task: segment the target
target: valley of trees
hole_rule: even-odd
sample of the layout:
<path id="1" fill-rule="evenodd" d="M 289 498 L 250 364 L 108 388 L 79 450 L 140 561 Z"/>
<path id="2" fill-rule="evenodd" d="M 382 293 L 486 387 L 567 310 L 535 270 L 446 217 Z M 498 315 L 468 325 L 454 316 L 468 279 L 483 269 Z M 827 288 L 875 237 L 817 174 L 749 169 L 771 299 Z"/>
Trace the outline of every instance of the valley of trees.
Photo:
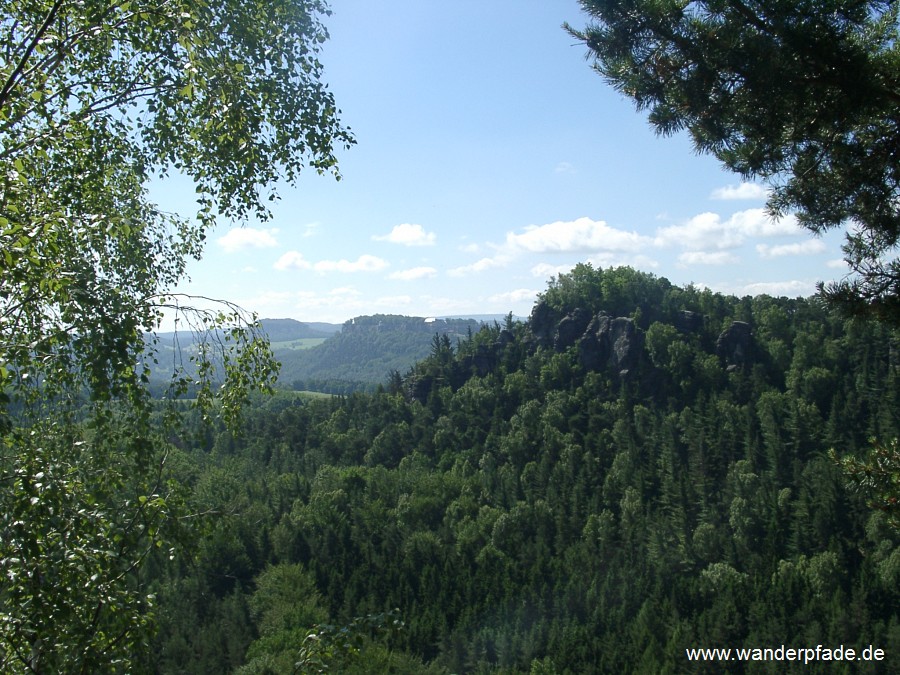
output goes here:
<path id="1" fill-rule="evenodd" d="M 453 342 L 478 329 L 480 323 L 471 319 L 436 319 L 427 322 L 425 318 L 378 314 L 357 317 L 344 323 L 340 331 L 322 344 L 307 350 L 273 350 L 280 363 L 279 382 L 281 387 L 337 394 L 346 394 L 358 391 L 373 391 L 386 380 L 392 371 L 404 372 L 415 362 L 427 356 L 435 332 L 446 336 Z M 266 330 L 270 321 L 263 321 Z"/>
<path id="2" fill-rule="evenodd" d="M 639 673 L 722 672 L 722 664 L 687 660 L 685 647 L 875 646 L 886 659 L 843 663 L 728 663 L 731 672 L 898 672 L 900 648 L 900 449 L 900 264 L 895 257 L 900 238 L 897 1 L 581 2 L 595 23 L 573 34 L 593 53 L 595 67 L 649 115 L 661 133 L 689 130 L 697 146 L 743 177 L 769 182 L 773 214 L 793 213 L 815 233 L 853 223 L 844 250 L 852 274 L 809 299 L 727 297 L 631 270 L 578 267 L 552 281 L 525 323 L 509 320 L 462 333 L 435 332 L 421 361 L 390 374 L 374 391 L 314 400 L 287 394 L 249 401 L 256 389 L 272 394 L 277 366 L 256 318 L 225 302 L 220 310 L 192 309 L 192 299 L 174 292 L 217 221 L 267 220 L 278 189 L 310 171 L 339 177 L 336 152 L 355 142 L 323 80 L 319 58 L 329 9 L 321 0 L 30 1 L 0 3 L 0 571 L 0 673 L 282 673 L 301 672 Z M 168 346 L 157 334 L 167 311 L 200 337 L 155 401 L 150 380 Z M 148 185 L 173 173 L 193 182 L 198 205 L 193 217 L 165 212 L 149 200 Z"/>
<path id="3" fill-rule="evenodd" d="M 721 664 L 686 661 L 685 648 L 695 646 L 876 645 L 888 655 L 883 662 L 843 664 L 746 664 L 729 672 L 895 672 L 900 651 L 900 533 L 869 495 L 849 483 L 837 460 L 847 454 L 865 455 L 872 439 L 890 440 L 900 434 L 900 340 L 883 324 L 841 319 L 816 299 L 736 298 L 684 287 L 626 268 L 601 270 L 582 265 L 551 283 L 526 323 L 488 326 L 456 343 L 436 335 L 430 355 L 374 392 L 311 402 L 279 395 L 250 409 L 240 436 L 197 424 L 172 440 L 170 470 L 192 512 L 216 515 L 200 520 L 194 554 L 168 562 L 161 554 L 148 569 L 159 606 L 159 628 L 147 667 L 158 672 L 282 673 L 299 672 L 496 672 L 721 672 Z"/>

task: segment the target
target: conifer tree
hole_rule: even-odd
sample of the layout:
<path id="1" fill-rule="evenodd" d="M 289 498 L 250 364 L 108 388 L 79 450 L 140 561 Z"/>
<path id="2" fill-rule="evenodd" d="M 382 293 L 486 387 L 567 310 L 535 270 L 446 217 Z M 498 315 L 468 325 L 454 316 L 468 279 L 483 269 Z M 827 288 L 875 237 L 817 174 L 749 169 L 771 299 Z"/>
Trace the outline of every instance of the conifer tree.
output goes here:
<path id="1" fill-rule="evenodd" d="M 874 315 L 900 325 L 900 262 L 895 258 L 900 235 L 900 43 L 898 39 L 900 4 L 895 0 L 817 0 L 803 3 L 777 0 L 582 0 L 581 5 L 594 21 L 583 30 L 567 29 L 587 46 L 595 68 L 610 84 L 633 100 L 639 109 L 649 111 L 649 121 L 658 132 L 666 135 L 687 129 L 698 151 L 711 154 L 744 179 L 766 181 L 771 189 L 768 207 L 776 217 L 795 212 L 800 223 L 815 233 L 851 225 L 844 249 L 853 276 L 824 286 L 824 296 L 854 314 Z"/>

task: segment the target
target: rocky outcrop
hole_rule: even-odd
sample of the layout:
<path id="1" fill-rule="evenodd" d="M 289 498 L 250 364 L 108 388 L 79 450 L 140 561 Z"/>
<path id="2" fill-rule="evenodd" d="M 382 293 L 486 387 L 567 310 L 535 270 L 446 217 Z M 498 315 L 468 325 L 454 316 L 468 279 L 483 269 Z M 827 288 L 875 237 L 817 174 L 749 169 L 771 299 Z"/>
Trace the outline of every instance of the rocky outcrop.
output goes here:
<path id="1" fill-rule="evenodd" d="M 565 351 L 569 347 L 574 345 L 584 334 L 591 320 L 591 314 L 586 310 L 581 308 L 577 308 L 565 316 L 559 323 L 557 327 L 554 339 L 554 346 L 557 352 Z"/>
<path id="2" fill-rule="evenodd" d="M 719 358 L 730 371 L 747 366 L 750 362 L 752 354 L 752 341 L 751 328 L 748 323 L 740 321 L 734 321 L 728 328 L 719 335 L 716 345 L 716 352 Z"/>
<path id="3" fill-rule="evenodd" d="M 534 307 L 529 321 L 530 335 L 528 341 L 532 348 L 552 346 L 558 353 L 577 345 L 581 365 L 587 370 L 608 370 L 623 376 L 638 365 L 643 348 L 643 335 L 632 318 L 622 317 L 614 318 L 602 311 L 593 317 L 588 310 L 577 308 L 562 317 L 540 300 Z M 499 342 L 504 338 L 501 331 Z"/>
<path id="4" fill-rule="evenodd" d="M 479 344 L 473 353 L 462 358 L 461 363 L 464 372 L 473 372 L 478 376 L 483 377 L 494 371 L 505 348 L 515 342 L 515 336 L 510 330 L 503 328 L 496 339 L 491 345 Z"/>
<path id="5" fill-rule="evenodd" d="M 537 346 L 549 347 L 552 344 L 557 326 L 557 320 L 558 314 L 543 300 L 539 300 L 535 305 L 530 316 L 529 323 L 532 341 Z"/>
<path id="6" fill-rule="evenodd" d="M 609 358 L 609 349 L 608 340 L 599 338 L 601 333 L 609 334 L 610 317 L 603 312 L 592 319 L 580 341 L 578 349 L 581 365 L 587 370 L 595 371 L 606 365 Z"/>
<path id="7" fill-rule="evenodd" d="M 620 317 L 610 321 L 609 340 L 611 345 L 610 364 L 614 370 L 625 371 L 633 369 L 638 363 L 643 347 L 643 333 L 639 331 L 633 319 Z"/>
<path id="8" fill-rule="evenodd" d="M 637 366 L 643 349 L 643 333 L 639 331 L 633 319 L 624 317 L 612 318 L 602 312 L 592 320 L 579 343 L 579 356 L 582 366 L 589 370 L 607 369 L 624 376 Z"/>

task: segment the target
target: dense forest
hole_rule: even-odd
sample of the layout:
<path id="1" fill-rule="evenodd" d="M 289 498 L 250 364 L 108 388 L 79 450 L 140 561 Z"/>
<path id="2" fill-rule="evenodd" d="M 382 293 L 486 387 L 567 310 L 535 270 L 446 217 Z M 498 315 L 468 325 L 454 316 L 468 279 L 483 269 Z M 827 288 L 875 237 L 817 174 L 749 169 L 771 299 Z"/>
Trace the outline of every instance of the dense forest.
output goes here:
<path id="1" fill-rule="evenodd" d="M 582 265 L 552 281 L 526 322 L 495 323 L 457 340 L 435 334 L 429 354 L 404 374 L 394 373 L 376 392 L 314 400 L 281 394 L 249 409 L 239 436 L 189 417 L 182 434 L 172 437 L 167 469 L 195 518 L 186 526 L 193 552 L 170 560 L 163 550 L 143 571 L 158 603 L 158 629 L 146 669 L 168 673 L 411 672 L 648 673 L 723 672 L 723 663 L 688 661 L 685 650 L 692 647 L 878 647 L 887 655 L 883 661 L 728 663 L 728 672 L 897 672 L 900 649 L 900 533 L 848 480 L 837 460 L 900 434 L 900 340 L 884 324 L 842 319 L 816 299 L 728 297 L 624 268 L 603 270 Z"/>
<path id="2" fill-rule="evenodd" d="M 445 335 L 453 342 L 479 329 L 480 323 L 473 319 L 446 319 L 377 314 L 357 317 L 345 322 L 337 333 L 321 344 L 305 350 L 273 350 L 281 365 L 279 383 L 281 387 L 337 394 L 346 394 L 358 391 L 375 391 L 389 376 L 392 371 L 404 372 L 413 364 L 428 355 L 432 339 L 435 334 Z M 262 322 L 267 333 L 272 320 Z"/>
<path id="3" fill-rule="evenodd" d="M 816 298 L 728 297 L 623 268 L 602 270 L 583 264 L 551 281 L 526 322 L 508 320 L 455 333 L 422 324 L 423 357 L 402 369 L 385 361 L 373 391 L 339 395 L 275 392 L 278 365 L 257 316 L 228 301 L 183 292 L 217 222 L 266 223 L 276 216 L 270 205 L 309 173 L 341 178 L 337 157 L 357 142 L 322 75 L 328 4 L 322 0 L 4 2 L 0 14 L 0 569 L 0 673 L 646 673 L 900 673 L 900 386 L 900 162 L 900 4 L 895 0 L 745 3 L 581 0 L 589 24 L 568 34 L 588 50 L 590 65 L 664 135 L 686 132 L 694 148 L 766 195 L 767 211 L 817 235 L 846 228 L 843 278 L 820 285 Z M 814 650 L 815 660 L 693 659 L 697 648 Z M 376 256 L 313 263 L 291 250 L 278 263 L 314 271 L 391 265 Z M 444 197 L 468 200 L 468 189 L 393 181 L 434 208 Z M 179 214 L 152 198 L 162 186 L 180 197 L 184 185 L 196 201 Z M 168 316 L 200 338 L 190 345 L 169 343 L 160 331 Z M 487 96 L 476 120 L 509 120 L 517 110 L 491 107 Z M 491 171 L 504 146 L 482 143 L 491 155 L 463 155 Z M 399 131 L 417 145 L 413 170 L 422 175 L 420 126 Z M 394 243 L 434 243 L 434 232 L 423 236 L 373 236 Z M 466 78 L 485 75 L 473 60 L 446 72 Z M 513 192 L 490 198 L 500 207 L 528 189 L 512 179 Z M 412 280 L 432 267 L 395 271 L 388 278 Z M 530 41 L 531 32 L 512 25 L 499 35 Z M 574 243 L 540 252 L 597 253 Z M 346 391 L 364 381 L 342 365 Z M 863 659 L 824 660 L 849 647 Z M 562 127 L 554 115 L 535 134 Z M 456 151 L 476 146 L 457 134 Z"/>

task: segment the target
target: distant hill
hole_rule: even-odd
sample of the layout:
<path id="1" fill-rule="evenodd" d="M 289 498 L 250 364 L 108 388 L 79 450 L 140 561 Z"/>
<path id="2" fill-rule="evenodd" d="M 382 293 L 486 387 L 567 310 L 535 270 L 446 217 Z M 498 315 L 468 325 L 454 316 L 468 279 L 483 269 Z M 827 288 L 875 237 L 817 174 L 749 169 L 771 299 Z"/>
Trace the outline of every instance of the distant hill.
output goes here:
<path id="1" fill-rule="evenodd" d="M 263 319 L 259 322 L 272 343 L 311 338 L 328 338 L 341 330 L 340 325 L 323 323 L 306 323 L 287 318 L 288 319 Z"/>
<path id="2" fill-rule="evenodd" d="M 261 319 L 261 324 L 270 341 L 275 357 L 281 364 L 279 382 L 280 388 L 335 393 L 349 393 L 355 391 L 373 391 L 387 380 L 392 370 L 404 374 L 416 363 L 430 354 L 435 334 L 446 335 L 453 344 L 478 331 L 484 323 L 504 325 L 507 315 L 479 315 L 481 320 L 469 317 L 461 318 L 414 317 L 395 315 L 357 316 L 341 325 L 318 322 L 302 322 L 292 319 Z M 177 364 L 192 368 L 188 357 L 194 353 L 195 335 L 183 331 L 158 334 L 158 364 L 171 364 L 170 368 L 159 365 L 153 375 L 153 381 L 162 387 Z"/>
<path id="3" fill-rule="evenodd" d="M 448 320 L 471 319 L 483 323 L 492 323 L 495 321 L 503 326 L 510 314 L 469 314 L 467 315 L 462 315 L 444 316 L 440 318 Z M 514 322 L 525 322 L 528 318 L 515 315 L 511 315 Z"/>
<path id="4" fill-rule="evenodd" d="M 293 340 L 313 338 L 328 338 L 341 330 L 341 326 L 337 324 L 314 322 L 305 323 L 289 318 L 283 319 L 263 319 L 259 321 L 271 342 L 279 342 Z M 162 345 L 172 345 L 177 341 L 182 345 L 191 344 L 195 341 L 195 337 L 188 329 L 176 332 L 161 332 L 156 335 Z"/>
<path id="5" fill-rule="evenodd" d="M 196 354 L 200 335 L 187 330 L 162 332 L 156 335 L 156 362 L 151 377 L 154 392 L 160 395 L 168 384 L 176 368 L 183 368 L 190 377 L 194 370 L 194 365 L 190 358 Z M 341 325 L 318 322 L 305 323 L 292 319 L 263 319 L 259 322 L 270 341 L 273 350 L 278 358 L 295 351 L 307 349 L 321 344 L 341 330 Z"/>
<path id="6" fill-rule="evenodd" d="M 279 380 L 282 387 L 336 393 L 373 389 L 386 381 L 392 369 L 404 374 L 416 362 L 430 354 L 434 334 L 446 335 L 453 342 L 479 330 L 482 323 L 474 319 L 450 319 L 388 315 L 359 316 L 344 323 L 340 331 L 319 345 L 303 350 L 275 349 L 275 355 L 282 365 Z"/>

